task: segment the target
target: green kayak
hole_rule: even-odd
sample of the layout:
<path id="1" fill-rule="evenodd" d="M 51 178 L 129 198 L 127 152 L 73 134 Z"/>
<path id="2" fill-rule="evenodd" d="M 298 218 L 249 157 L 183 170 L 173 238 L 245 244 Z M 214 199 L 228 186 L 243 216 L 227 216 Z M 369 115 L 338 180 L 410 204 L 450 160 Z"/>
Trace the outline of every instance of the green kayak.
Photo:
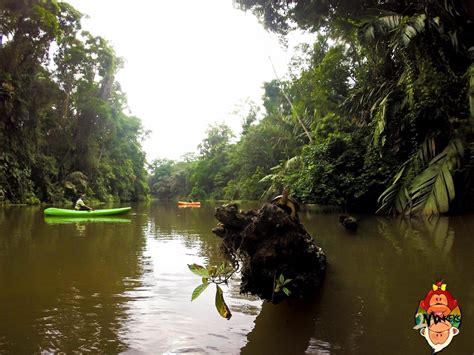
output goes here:
<path id="1" fill-rule="evenodd" d="M 48 208 L 44 210 L 44 216 L 56 216 L 79 217 L 86 217 L 105 216 L 123 214 L 129 212 L 131 209 L 131 207 L 122 207 L 124 208 L 104 209 L 89 211 L 84 211 L 69 209 L 52 208 Z"/>
<path id="2" fill-rule="evenodd" d="M 48 224 L 62 224 L 93 223 L 116 223 L 114 224 L 120 223 L 122 224 L 131 223 L 131 219 L 115 216 L 101 216 L 85 217 L 77 216 L 73 217 L 55 216 L 45 216 L 44 221 Z"/>

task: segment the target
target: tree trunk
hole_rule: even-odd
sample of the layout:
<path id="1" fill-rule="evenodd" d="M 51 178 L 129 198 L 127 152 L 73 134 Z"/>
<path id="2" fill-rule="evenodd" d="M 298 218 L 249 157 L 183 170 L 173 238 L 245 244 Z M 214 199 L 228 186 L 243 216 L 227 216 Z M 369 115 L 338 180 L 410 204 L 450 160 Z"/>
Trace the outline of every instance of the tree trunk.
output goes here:
<path id="1" fill-rule="evenodd" d="M 285 291 L 277 286 L 281 275 L 284 280 L 292 280 L 284 285 L 292 298 L 301 298 L 312 294 L 322 282 L 326 267 L 326 258 L 321 248 L 316 245 L 314 240 L 307 232 L 297 218 L 292 218 L 286 211 L 275 205 L 266 203 L 258 210 L 251 210 L 247 212 L 239 211 L 238 206 L 234 204 L 223 206 L 216 209 L 215 216 L 221 223 L 212 231 L 223 239 L 223 252 L 233 260 L 240 263 L 242 279 L 240 292 L 256 295 L 265 300 L 277 303 L 286 298 Z"/>

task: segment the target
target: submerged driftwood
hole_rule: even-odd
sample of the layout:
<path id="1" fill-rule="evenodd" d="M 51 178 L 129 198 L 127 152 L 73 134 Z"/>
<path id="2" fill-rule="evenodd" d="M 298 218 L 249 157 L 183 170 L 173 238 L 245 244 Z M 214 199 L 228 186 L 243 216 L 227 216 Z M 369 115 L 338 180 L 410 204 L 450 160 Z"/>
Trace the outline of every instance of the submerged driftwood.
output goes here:
<path id="1" fill-rule="evenodd" d="M 284 210 L 276 205 L 266 203 L 258 210 L 240 211 L 237 204 L 229 204 L 216 209 L 215 217 L 221 223 L 212 231 L 224 240 L 222 245 L 224 253 L 240 264 L 242 279 L 240 292 L 256 295 L 263 299 L 277 303 L 287 297 L 282 291 L 275 292 L 275 287 L 281 274 L 286 279 L 292 279 L 285 287 L 291 292 L 290 297 L 301 298 L 311 294 L 321 283 L 324 277 L 326 266 L 326 258 L 321 248 L 317 246 L 298 219 L 293 217 Z"/>
<path id="2" fill-rule="evenodd" d="M 339 217 L 339 221 L 341 225 L 345 227 L 347 229 L 354 232 L 357 231 L 358 226 L 358 222 L 357 219 L 351 216 L 345 215 L 340 215 Z"/>

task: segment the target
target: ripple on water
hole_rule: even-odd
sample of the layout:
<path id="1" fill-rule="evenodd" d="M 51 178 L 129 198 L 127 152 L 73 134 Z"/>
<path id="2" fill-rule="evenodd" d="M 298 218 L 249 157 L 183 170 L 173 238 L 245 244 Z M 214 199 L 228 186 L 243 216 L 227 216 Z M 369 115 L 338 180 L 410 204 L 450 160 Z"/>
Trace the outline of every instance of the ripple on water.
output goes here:
<path id="1" fill-rule="evenodd" d="M 317 355 L 331 354 L 331 349 L 335 350 L 332 348 L 330 343 L 320 340 L 312 338 L 313 339 L 310 339 L 309 345 L 305 352 L 307 354 L 319 354 Z"/>
<path id="2" fill-rule="evenodd" d="M 229 306 L 229 307 L 233 313 L 239 313 L 247 315 L 256 316 L 259 314 L 261 308 L 260 306 L 248 304 L 244 303 L 245 304 L 233 304 Z"/>
<path id="3" fill-rule="evenodd" d="M 183 348 L 178 348 L 173 350 L 169 352 L 165 352 L 162 354 L 174 354 L 178 353 L 195 354 L 200 354 L 207 353 L 207 352 L 204 348 L 186 347 L 181 347 Z M 217 349 L 213 348 L 216 350 L 219 350 Z M 206 348 L 209 349 L 210 347 Z"/>

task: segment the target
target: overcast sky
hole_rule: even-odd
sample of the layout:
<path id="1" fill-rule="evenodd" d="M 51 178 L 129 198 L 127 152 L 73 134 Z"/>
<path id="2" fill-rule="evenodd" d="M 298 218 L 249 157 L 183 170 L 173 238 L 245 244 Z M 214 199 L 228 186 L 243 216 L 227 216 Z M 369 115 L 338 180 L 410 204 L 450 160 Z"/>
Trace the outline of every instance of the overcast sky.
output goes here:
<path id="1" fill-rule="evenodd" d="M 158 158 L 178 159 L 187 152 L 196 152 L 209 124 L 226 122 L 238 135 L 242 119 L 231 113 L 248 98 L 260 103 L 263 92 L 262 84 L 275 78 L 272 67 L 273 63 L 279 76 L 284 77 L 295 44 L 304 38 L 298 35 L 293 36 L 289 43 L 288 50 L 281 46 L 276 35 L 266 32 L 253 15 L 233 8 L 232 0 L 183 0 L 179 1 L 151 0 L 65 0 L 89 17 L 83 20 L 83 28 L 95 35 L 104 36 L 112 45 L 118 55 L 126 60 L 117 78 L 127 96 L 131 113 L 142 120 L 144 128 L 151 131 L 150 137 L 143 145 L 148 161 Z"/>

